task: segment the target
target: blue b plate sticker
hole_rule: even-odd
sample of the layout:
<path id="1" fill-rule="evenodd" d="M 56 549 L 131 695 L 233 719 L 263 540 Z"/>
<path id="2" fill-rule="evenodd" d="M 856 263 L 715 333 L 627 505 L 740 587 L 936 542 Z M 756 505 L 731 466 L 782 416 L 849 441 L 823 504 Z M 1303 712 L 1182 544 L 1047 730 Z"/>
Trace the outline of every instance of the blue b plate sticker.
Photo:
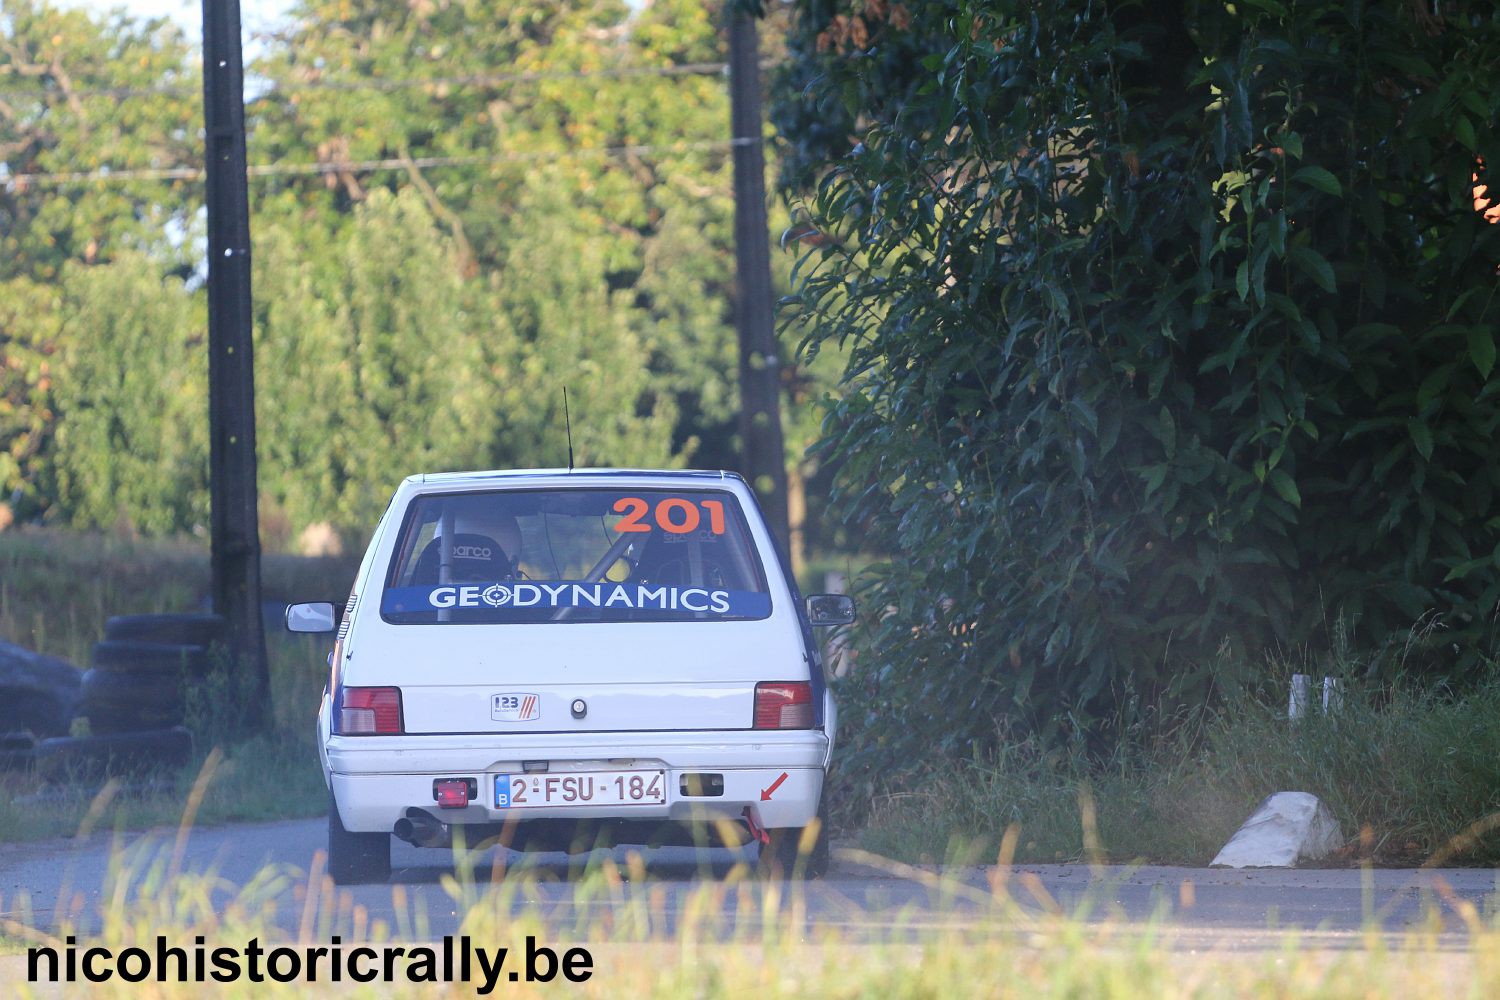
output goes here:
<path id="1" fill-rule="evenodd" d="M 495 808 L 505 808 L 511 806 L 511 775 L 497 775 L 495 779 Z"/>

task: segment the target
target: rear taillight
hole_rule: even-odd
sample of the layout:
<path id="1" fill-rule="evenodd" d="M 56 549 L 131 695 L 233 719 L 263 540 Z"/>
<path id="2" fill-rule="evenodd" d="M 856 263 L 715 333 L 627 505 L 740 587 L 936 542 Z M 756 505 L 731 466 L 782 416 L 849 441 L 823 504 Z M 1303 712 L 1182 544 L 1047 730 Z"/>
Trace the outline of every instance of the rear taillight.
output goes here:
<path id="1" fill-rule="evenodd" d="M 477 781 L 472 778 L 452 778 L 434 780 L 433 797 L 441 809 L 464 809 L 474 797 L 472 793 L 477 791 Z"/>
<path id="2" fill-rule="evenodd" d="M 755 691 L 754 718 L 753 729 L 807 729 L 813 726 L 812 696 L 810 684 L 806 682 L 764 682 L 757 684 Z"/>
<path id="3" fill-rule="evenodd" d="M 403 732 L 402 712 L 400 690 L 394 687 L 344 687 L 342 705 L 339 715 L 337 732 L 342 735 L 378 735 L 399 734 Z"/>

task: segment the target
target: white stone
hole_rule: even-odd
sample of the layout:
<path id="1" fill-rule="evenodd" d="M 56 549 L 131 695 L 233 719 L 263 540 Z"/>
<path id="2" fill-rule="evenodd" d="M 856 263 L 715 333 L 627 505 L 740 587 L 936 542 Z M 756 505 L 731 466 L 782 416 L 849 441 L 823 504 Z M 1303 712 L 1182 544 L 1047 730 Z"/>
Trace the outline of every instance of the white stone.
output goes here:
<path id="1" fill-rule="evenodd" d="M 1211 863 L 1212 867 L 1246 868 L 1255 867 L 1291 867 L 1299 861 L 1321 859 L 1342 845 L 1343 841 L 1336 821 L 1325 805 L 1314 795 L 1302 792 L 1278 792 L 1267 797 L 1221 850 Z"/>

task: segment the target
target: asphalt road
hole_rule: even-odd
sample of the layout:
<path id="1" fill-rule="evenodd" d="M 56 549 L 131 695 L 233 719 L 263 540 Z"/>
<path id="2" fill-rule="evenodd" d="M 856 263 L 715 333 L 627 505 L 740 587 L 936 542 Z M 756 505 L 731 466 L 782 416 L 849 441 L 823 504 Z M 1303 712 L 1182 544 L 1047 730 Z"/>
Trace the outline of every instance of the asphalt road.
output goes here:
<path id="1" fill-rule="evenodd" d="M 1438 932 L 1441 947 L 1465 948 L 1464 913 L 1470 904 L 1486 918 L 1495 912 L 1499 873 L 1492 870 L 1227 870 L 1070 864 L 960 867 L 920 870 L 886 864 L 837 848 L 830 876 L 767 899 L 768 885 L 732 876 L 735 865 L 752 861 L 750 854 L 715 850 L 703 864 L 684 848 L 645 852 L 633 870 L 628 849 L 614 851 L 619 878 L 581 881 L 577 866 L 604 862 L 607 852 L 573 858 L 489 850 L 473 855 L 473 893 L 489 893 L 489 906 L 542 915 L 551 928 L 575 931 L 599 921 L 633 920 L 643 936 L 676 935 L 685 921 L 723 933 L 752 931 L 768 920 L 800 937 L 835 930 L 851 938 L 916 934 L 929 927 L 1003 920 L 1021 926 L 1034 915 L 1053 911 L 1153 930 L 1178 948 L 1278 948 L 1289 931 L 1321 947 L 1361 946 L 1370 940 L 1361 930 L 1375 926 L 1393 938 L 1418 928 Z M 95 927 L 103 910 L 123 902 L 185 912 L 195 906 L 227 912 L 235 907 L 266 913 L 288 937 L 354 934 L 382 922 L 386 934 L 403 939 L 434 939 L 460 932 L 461 895 L 451 851 L 394 845 L 392 883 L 333 889 L 322 877 L 323 819 L 190 829 L 180 841 L 174 829 L 0 847 L 0 915 L 43 929 Z M 165 873 L 212 875 L 200 893 L 169 898 L 159 889 Z M 1001 911 L 996 899 L 1014 901 Z"/>

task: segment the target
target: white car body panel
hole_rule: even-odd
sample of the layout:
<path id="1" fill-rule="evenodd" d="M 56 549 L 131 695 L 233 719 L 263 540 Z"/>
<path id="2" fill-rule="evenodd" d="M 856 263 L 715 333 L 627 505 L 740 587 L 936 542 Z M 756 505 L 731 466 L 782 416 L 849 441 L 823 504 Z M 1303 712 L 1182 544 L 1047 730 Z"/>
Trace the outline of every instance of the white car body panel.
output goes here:
<path id="1" fill-rule="evenodd" d="M 801 638 L 778 621 L 774 615 L 765 621 L 414 625 L 391 625 L 372 613 L 358 626 L 363 652 L 357 684 L 372 686 L 402 687 L 408 733 L 479 732 L 557 730 L 744 729 L 750 725 L 757 681 L 807 679 Z M 490 696 L 510 691 L 538 694 L 542 702 L 537 720 L 507 721 L 491 719 Z M 582 720 L 571 718 L 570 701 L 582 697 L 589 706 Z M 504 631 L 504 643 L 495 641 L 496 630 Z"/>

